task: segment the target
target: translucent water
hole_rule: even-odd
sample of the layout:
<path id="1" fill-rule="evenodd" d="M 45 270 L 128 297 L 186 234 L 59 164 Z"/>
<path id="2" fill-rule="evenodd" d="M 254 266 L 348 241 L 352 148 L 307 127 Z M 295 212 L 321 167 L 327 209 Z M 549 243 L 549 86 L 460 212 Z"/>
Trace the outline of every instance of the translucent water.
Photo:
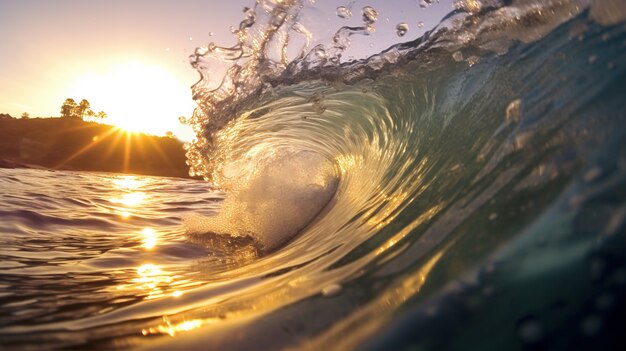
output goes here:
<path id="1" fill-rule="evenodd" d="M 311 1 L 261 1 L 247 10 L 235 34 L 238 44 L 229 48 L 210 43 L 197 49 L 189 60 L 202 76 L 192 90 L 199 107 L 188 121 L 197 133 L 197 140 L 186 147 L 192 171 L 209 182 L 87 173 L 2 169 L 2 270 L 0 285 L 0 344 L 6 348 L 76 348 L 241 349 L 620 349 L 626 285 L 626 146 L 623 92 L 626 87 L 626 29 L 623 3 L 609 1 L 463 1 L 435 28 L 421 38 L 398 37 L 392 27 L 391 37 L 414 40 L 353 61 L 345 54 L 364 38 L 373 38 L 386 15 L 380 8 L 359 3 L 333 4 L 330 16 L 357 24 L 338 27 L 329 38 L 320 38 L 305 24 Z M 413 5 L 430 9 L 435 3 L 424 1 Z"/>

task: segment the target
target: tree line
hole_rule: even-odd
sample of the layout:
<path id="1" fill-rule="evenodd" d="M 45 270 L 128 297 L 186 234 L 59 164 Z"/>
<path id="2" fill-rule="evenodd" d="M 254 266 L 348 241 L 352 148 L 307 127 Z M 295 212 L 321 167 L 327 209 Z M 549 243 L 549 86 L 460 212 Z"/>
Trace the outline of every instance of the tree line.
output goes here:
<path id="1" fill-rule="evenodd" d="M 76 118 L 84 120 L 98 120 L 102 121 L 107 117 L 106 113 L 102 111 L 97 112 L 97 113 L 92 110 L 89 101 L 83 98 L 78 104 L 73 98 L 67 98 L 64 102 L 61 107 L 61 118 Z"/>

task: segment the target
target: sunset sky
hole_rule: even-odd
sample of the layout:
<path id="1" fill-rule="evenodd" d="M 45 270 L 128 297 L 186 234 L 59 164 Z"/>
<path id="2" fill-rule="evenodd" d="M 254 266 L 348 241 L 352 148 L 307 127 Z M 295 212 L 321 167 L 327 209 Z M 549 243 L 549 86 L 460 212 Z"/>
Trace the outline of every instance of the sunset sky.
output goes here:
<path id="1" fill-rule="evenodd" d="M 188 62 L 188 56 L 198 47 L 212 41 L 223 46 L 234 45 L 234 40 L 230 32 L 230 26 L 237 26 L 243 17 L 241 8 L 255 4 L 252 0 L 221 1 L 203 0 L 113 0 L 101 1 L 79 0 L 0 0 L 0 113 L 9 113 L 17 118 L 25 111 L 33 117 L 59 116 L 60 106 L 66 98 L 88 99 L 94 111 L 104 111 L 110 116 L 106 122 L 125 128 L 160 135 L 170 130 L 183 139 L 190 139 L 192 135 L 188 129 L 179 124 L 178 116 L 190 116 L 195 106 L 191 97 L 190 86 L 197 81 L 198 75 Z M 380 50 L 399 40 L 395 33 L 396 24 L 403 21 L 409 23 L 410 31 L 402 40 L 412 40 L 436 23 L 453 8 L 449 0 L 445 0 L 426 10 L 419 8 L 419 0 L 375 1 L 356 1 L 352 7 L 353 17 L 349 20 L 342 20 L 335 15 L 335 7 L 342 5 L 349 5 L 349 1 L 317 0 L 308 19 L 309 29 L 329 35 L 342 25 L 358 25 L 362 6 L 371 5 L 381 14 L 377 26 L 377 38 L 367 38 L 375 41 L 371 50 Z M 426 22 L 423 29 L 416 28 L 419 21 Z"/>

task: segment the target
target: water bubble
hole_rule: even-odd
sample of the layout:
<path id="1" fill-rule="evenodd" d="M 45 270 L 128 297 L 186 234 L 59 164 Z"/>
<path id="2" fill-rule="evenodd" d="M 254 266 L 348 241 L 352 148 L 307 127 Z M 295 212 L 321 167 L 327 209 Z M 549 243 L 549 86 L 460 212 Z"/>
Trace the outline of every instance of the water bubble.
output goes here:
<path id="1" fill-rule="evenodd" d="M 455 60 L 453 61 L 460 62 L 464 60 L 462 52 L 458 51 L 457 51 L 452 54 L 452 58 Z"/>
<path id="2" fill-rule="evenodd" d="M 506 113 L 506 122 L 511 123 L 515 123 L 519 121 L 521 116 L 521 104 L 522 100 L 521 99 L 517 99 L 513 101 L 507 106 Z"/>
<path id="3" fill-rule="evenodd" d="M 409 29 L 409 27 L 407 23 L 401 22 L 403 23 L 399 23 L 396 27 L 396 34 L 400 37 L 404 36 L 408 31 Z"/>
<path id="4" fill-rule="evenodd" d="M 322 289 L 322 294 L 327 297 L 332 296 L 337 294 L 342 290 L 342 286 L 339 284 L 332 284 Z"/>
<path id="5" fill-rule="evenodd" d="M 213 36 L 215 34 L 213 32 L 209 32 L 208 34 L 209 36 Z"/>
<path id="6" fill-rule="evenodd" d="M 423 28 L 424 27 L 424 23 L 423 21 L 419 21 L 417 24 L 418 29 L 419 28 Z"/>
<path id="7" fill-rule="evenodd" d="M 337 16 L 341 18 L 348 18 L 352 16 L 351 10 L 348 8 L 344 6 L 339 6 L 338 8 L 337 6 L 336 12 Z"/>
<path id="8" fill-rule="evenodd" d="M 195 50 L 195 55 L 199 56 L 203 56 L 207 54 L 209 51 L 208 47 L 204 46 L 200 47 L 197 47 Z"/>
<path id="9" fill-rule="evenodd" d="M 322 47 L 317 47 L 314 52 L 317 57 L 321 58 L 325 58 L 326 56 L 326 52 L 324 48 Z"/>
<path id="10" fill-rule="evenodd" d="M 453 4 L 454 8 L 461 10 L 463 10 L 470 14 L 474 14 L 480 11 L 482 6 L 480 0 L 461 0 L 459 1 L 458 1 Z"/>
<path id="11" fill-rule="evenodd" d="M 372 24 L 378 20 L 378 13 L 373 7 L 369 6 L 365 6 L 362 10 L 362 15 L 363 21 L 367 24 Z"/>
<path id="12" fill-rule="evenodd" d="M 432 0 L 420 0 L 419 6 L 424 9 L 428 7 L 432 4 Z"/>
<path id="13" fill-rule="evenodd" d="M 479 58 L 476 56 L 471 56 L 466 59 L 468 60 L 466 60 L 469 66 L 470 68 L 479 62 Z"/>

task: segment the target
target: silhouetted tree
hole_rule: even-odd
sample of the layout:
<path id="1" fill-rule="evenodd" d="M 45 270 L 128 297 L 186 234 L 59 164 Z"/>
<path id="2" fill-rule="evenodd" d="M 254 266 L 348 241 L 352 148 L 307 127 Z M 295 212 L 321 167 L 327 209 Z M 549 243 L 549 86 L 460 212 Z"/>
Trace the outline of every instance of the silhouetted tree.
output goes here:
<path id="1" fill-rule="evenodd" d="M 67 98 L 61 107 L 61 117 L 66 118 L 76 117 L 76 111 L 78 106 L 75 101 L 75 100 L 71 98 Z"/>
<path id="2" fill-rule="evenodd" d="M 106 113 L 103 111 L 99 111 L 96 115 L 95 113 L 95 118 L 99 119 L 100 121 L 101 122 L 108 117 Z"/>
<path id="3" fill-rule="evenodd" d="M 82 99 L 78 105 L 77 108 L 77 117 L 84 120 L 86 118 L 85 117 L 89 116 L 89 111 L 94 112 L 90 110 L 90 104 L 88 100 L 84 99 Z"/>
<path id="4" fill-rule="evenodd" d="M 29 119 L 30 117 L 29 113 L 25 112 L 23 114 L 22 112 L 21 118 L 24 119 Z"/>

